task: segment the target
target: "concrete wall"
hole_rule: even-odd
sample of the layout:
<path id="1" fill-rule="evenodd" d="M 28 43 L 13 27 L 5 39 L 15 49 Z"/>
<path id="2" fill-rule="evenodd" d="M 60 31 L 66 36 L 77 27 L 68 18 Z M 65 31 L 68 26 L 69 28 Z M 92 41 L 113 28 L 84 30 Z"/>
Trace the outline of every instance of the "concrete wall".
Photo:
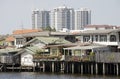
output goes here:
<path id="1" fill-rule="evenodd" d="M 26 53 L 22 53 L 21 56 L 21 65 L 24 66 L 33 66 L 34 65 L 33 62 L 33 55 L 29 53 L 25 52 Z"/>

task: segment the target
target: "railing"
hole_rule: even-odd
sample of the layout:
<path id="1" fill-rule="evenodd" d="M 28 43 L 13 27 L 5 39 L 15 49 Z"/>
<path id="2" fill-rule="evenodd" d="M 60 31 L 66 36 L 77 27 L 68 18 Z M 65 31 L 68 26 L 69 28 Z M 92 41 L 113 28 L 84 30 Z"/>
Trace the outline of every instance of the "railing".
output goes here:
<path id="1" fill-rule="evenodd" d="M 98 62 L 111 63 L 119 63 L 120 61 L 120 53 L 118 52 L 109 53 L 111 52 L 105 52 L 107 53 L 96 53 L 95 56 L 95 61 Z"/>
<path id="2" fill-rule="evenodd" d="M 34 55 L 33 57 L 33 61 L 37 61 L 48 60 L 52 60 L 56 61 L 54 60 L 61 61 L 84 61 L 82 62 L 87 61 L 95 61 L 95 56 L 94 55 L 90 55 L 78 56 L 61 56 L 47 55 Z M 64 57 L 64 58 L 63 59 L 63 57 Z"/>
<path id="3" fill-rule="evenodd" d="M 65 56 L 65 61 L 83 61 L 81 62 L 88 61 L 95 61 L 95 57 L 92 55 L 86 55 L 84 56 Z"/>
<path id="4" fill-rule="evenodd" d="M 33 61 L 37 61 L 46 60 L 50 61 L 51 60 L 60 60 L 62 56 L 52 55 L 33 55 Z"/>

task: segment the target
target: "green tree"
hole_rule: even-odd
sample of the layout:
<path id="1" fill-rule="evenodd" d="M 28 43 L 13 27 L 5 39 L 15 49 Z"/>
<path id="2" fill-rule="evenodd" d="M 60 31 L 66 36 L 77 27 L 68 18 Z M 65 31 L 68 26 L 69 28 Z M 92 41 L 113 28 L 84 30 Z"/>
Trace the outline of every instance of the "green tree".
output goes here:
<path id="1" fill-rule="evenodd" d="M 54 28 L 51 30 L 55 32 L 57 30 Z"/>
<path id="2" fill-rule="evenodd" d="M 52 30 L 50 26 L 47 26 L 46 29 L 47 31 L 51 31 Z"/>
<path id="3" fill-rule="evenodd" d="M 49 26 L 45 27 L 43 27 L 41 28 L 45 31 L 56 31 L 54 27 L 53 29 Z"/>

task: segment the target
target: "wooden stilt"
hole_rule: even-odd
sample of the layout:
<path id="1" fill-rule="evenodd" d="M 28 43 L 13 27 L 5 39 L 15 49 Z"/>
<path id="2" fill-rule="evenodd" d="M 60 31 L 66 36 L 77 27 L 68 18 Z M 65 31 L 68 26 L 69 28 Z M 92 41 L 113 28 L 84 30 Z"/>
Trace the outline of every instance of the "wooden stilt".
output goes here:
<path id="1" fill-rule="evenodd" d="M 83 63 L 81 63 L 81 74 L 83 74 Z"/>
<path id="2" fill-rule="evenodd" d="M 105 63 L 103 63 L 103 75 L 105 75 Z"/>
<path id="3" fill-rule="evenodd" d="M 95 67 L 96 65 L 96 75 L 98 75 L 98 64 L 96 63 Z"/>
<path id="4" fill-rule="evenodd" d="M 33 62 L 33 72 L 35 72 L 35 62 Z"/>
<path id="5" fill-rule="evenodd" d="M 74 63 L 72 63 L 72 75 L 74 72 Z"/>
<path id="6" fill-rule="evenodd" d="M 52 62 L 52 72 L 54 72 L 54 62 Z"/>
<path id="7" fill-rule="evenodd" d="M 45 72 L 45 62 L 43 62 L 43 72 Z"/>
<path id="8" fill-rule="evenodd" d="M 93 76 L 93 64 L 91 64 L 91 73 Z"/>
<path id="9" fill-rule="evenodd" d="M 119 67 L 117 62 L 116 66 L 117 70 L 116 68 L 117 77 L 119 74 Z"/>

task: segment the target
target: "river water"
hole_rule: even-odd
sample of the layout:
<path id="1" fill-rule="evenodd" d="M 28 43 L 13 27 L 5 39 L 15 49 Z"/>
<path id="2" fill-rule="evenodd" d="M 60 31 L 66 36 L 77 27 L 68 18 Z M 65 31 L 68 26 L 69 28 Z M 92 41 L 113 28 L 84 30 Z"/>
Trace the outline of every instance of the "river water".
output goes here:
<path id="1" fill-rule="evenodd" d="M 93 75 L 95 76 L 87 75 L 82 75 L 82 76 L 79 74 L 73 74 L 75 75 L 71 74 L 59 74 L 45 73 L 41 73 L 27 72 L 11 72 L 13 73 L 9 72 L 4 72 L 6 73 L 1 72 L 0 75 L 0 79 L 120 79 L 120 77 L 116 76 L 99 76 Z"/>

